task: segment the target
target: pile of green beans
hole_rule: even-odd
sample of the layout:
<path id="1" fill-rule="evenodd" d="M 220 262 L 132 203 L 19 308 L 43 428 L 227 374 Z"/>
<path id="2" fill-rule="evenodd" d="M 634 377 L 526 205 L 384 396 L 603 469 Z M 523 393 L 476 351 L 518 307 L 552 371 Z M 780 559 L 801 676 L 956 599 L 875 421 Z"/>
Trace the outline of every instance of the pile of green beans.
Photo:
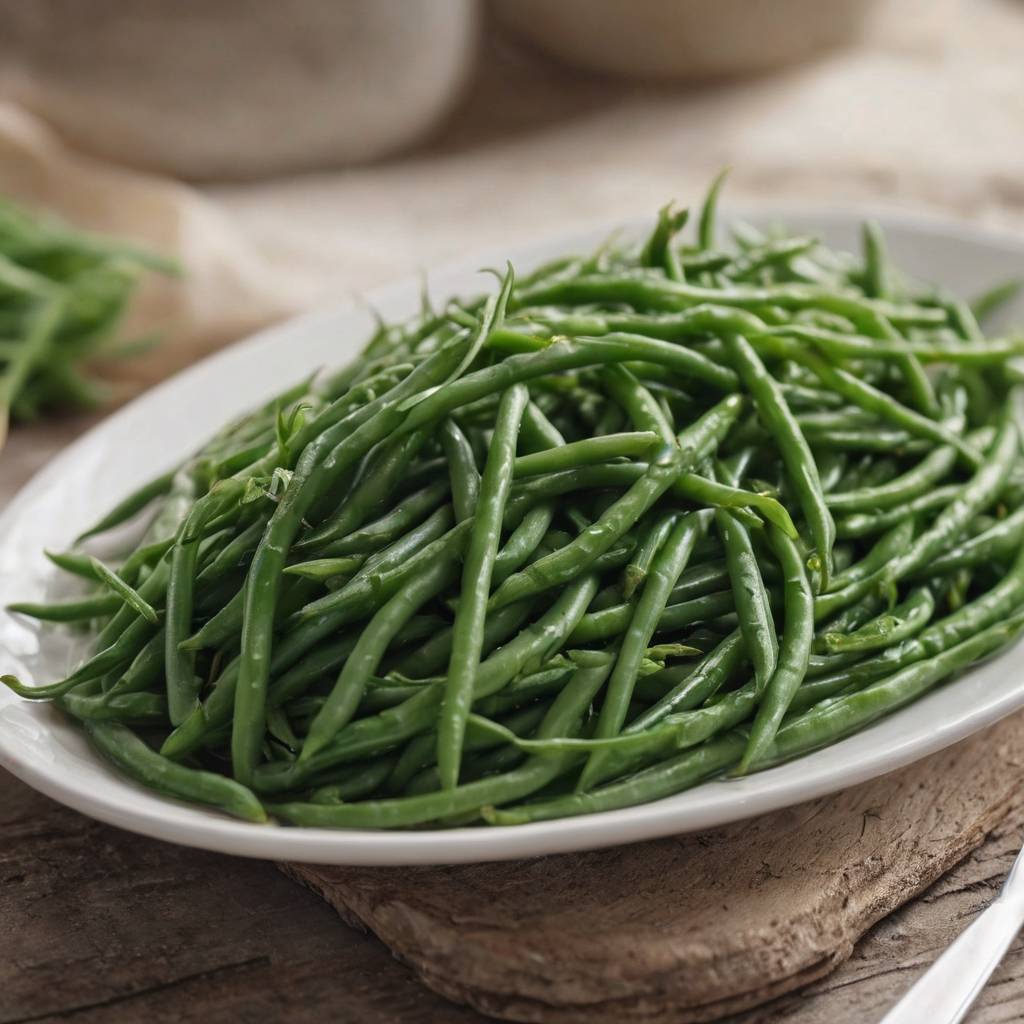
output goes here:
<path id="1" fill-rule="evenodd" d="M 136 490 L 52 562 L 89 589 L 70 601 L 12 606 L 15 613 L 94 629 L 94 652 L 65 678 L 36 688 L 2 677 L 23 698 L 49 700 L 81 723 L 100 753 L 143 785 L 250 820 L 339 829 L 514 824 L 615 808 L 663 798 L 714 776 L 751 773 L 832 743 L 903 706 L 1014 641 L 1024 628 L 1024 336 L 987 338 L 980 323 L 1011 290 L 1002 287 L 971 304 L 908 280 L 889 264 L 881 231 L 868 224 L 861 256 L 831 250 L 815 240 L 740 226 L 725 240 L 716 222 L 717 182 L 685 237 L 686 212 L 662 211 L 648 240 L 556 260 L 517 279 L 509 267 L 494 293 L 379 327 L 354 363 L 298 384 L 227 426 L 182 464 Z M 111 566 L 95 557 L 91 537 L 136 521 L 138 542 Z"/>
<path id="2" fill-rule="evenodd" d="M 177 273 L 177 269 L 171 262 L 127 244 L 79 232 L 55 220 L 22 207 L 0 196 L 0 451 L 4 447 L 9 421 L 31 421 L 53 410 L 63 411 L 94 407 L 108 398 L 107 388 L 93 373 L 95 364 L 134 355 L 150 347 L 155 339 L 118 339 L 121 319 L 143 272 Z"/>

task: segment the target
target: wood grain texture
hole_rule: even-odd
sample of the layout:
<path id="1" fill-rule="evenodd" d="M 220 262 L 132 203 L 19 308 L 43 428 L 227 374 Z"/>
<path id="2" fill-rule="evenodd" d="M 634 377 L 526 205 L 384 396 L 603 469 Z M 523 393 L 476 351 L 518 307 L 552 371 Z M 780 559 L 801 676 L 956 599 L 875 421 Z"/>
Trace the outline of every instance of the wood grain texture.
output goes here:
<path id="1" fill-rule="evenodd" d="M 1024 717 L 1016 716 L 985 733 L 900 772 L 798 807 L 716 830 L 601 851 L 514 862 L 444 868 L 378 869 L 285 865 L 284 870 L 369 927 L 435 991 L 505 1019 L 562 1024 L 590 1021 L 640 1021 L 660 1024 L 710 1021 L 746 1009 L 828 974 L 850 957 L 857 939 L 876 922 L 936 880 L 982 842 L 1015 804 L 1024 754 Z"/>
<path id="2" fill-rule="evenodd" d="M 454 1006 L 422 988 L 373 938 L 342 925 L 330 908 L 280 875 L 269 863 L 215 855 L 146 839 L 92 821 L 42 797 L 0 771 L 0 1023 L 69 1020 L 82 1024 L 272 1024 L 321 1024 L 324 1020 L 420 1024 L 440 1020 L 459 1024 L 480 1021 L 478 1014 Z"/>

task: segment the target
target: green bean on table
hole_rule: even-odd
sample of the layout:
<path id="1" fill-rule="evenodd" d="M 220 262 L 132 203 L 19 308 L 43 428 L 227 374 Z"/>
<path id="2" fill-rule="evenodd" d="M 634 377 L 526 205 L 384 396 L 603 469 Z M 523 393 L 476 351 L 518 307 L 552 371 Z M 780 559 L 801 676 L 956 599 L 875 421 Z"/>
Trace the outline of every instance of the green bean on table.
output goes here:
<path id="1" fill-rule="evenodd" d="M 91 652 L 62 678 L 31 687 L 11 674 L 0 677 L 21 698 L 52 701 L 120 771 L 158 792 L 245 818 L 324 828 L 402 828 L 525 823 L 654 801 L 723 774 L 747 774 L 843 739 L 1001 649 L 1024 631 L 1024 373 L 1024 339 L 1010 330 L 989 338 L 963 299 L 917 285 L 893 264 L 878 225 L 865 228 L 863 257 L 835 252 L 809 236 L 740 229 L 731 244 L 717 226 L 718 179 L 694 221 L 666 206 L 643 242 L 611 242 L 596 253 L 564 257 L 527 276 L 505 273 L 492 293 L 380 327 L 349 367 L 301 381 L 233 421 L 171 470 L 134 489 L 71 546 L 48 557 L 73 585 L 10 607 L 12 613 L 93 630 Z M 43 313 L 51 292 L 29 273 L 14 282 L 36 307 L 37 345 L 54 343 Z M 1007 288 L 977 300 L 982 315 L 1010 293 Z"/>

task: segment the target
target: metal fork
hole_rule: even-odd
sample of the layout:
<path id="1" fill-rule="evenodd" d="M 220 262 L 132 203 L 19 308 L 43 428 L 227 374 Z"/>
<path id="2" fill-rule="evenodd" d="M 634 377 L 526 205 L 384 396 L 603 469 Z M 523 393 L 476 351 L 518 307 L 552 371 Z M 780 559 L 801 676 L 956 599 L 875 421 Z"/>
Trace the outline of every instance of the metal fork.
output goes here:
<path id="1" fill-rule="evenodd" d="M 1011 868 L 998 897 L 949 947 L 884 1018 L 880 1024 L 958 1024 L 966 1015 L 1024 924 L 1024 848 Z"/>

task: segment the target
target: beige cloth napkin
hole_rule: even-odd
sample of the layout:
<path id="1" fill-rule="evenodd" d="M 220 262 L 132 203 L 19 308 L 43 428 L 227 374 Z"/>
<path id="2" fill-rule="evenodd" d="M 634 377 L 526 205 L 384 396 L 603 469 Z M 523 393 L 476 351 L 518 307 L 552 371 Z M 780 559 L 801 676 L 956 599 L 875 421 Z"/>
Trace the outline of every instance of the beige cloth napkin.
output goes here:
<path id="1" fill-rule="evenodd" d="M 179 257 L 188 273 L 183 284 L 152 284 L 138 315 L 172 327 L 171 342 L 150 357 L 146 375 L 155 378 L 225 340 L 298 308 L 329 302 L 444 260 L 494 250 L 601 221 L 651 214 L 669 198 L 692 199 L 721 164 L 734 166 L 730 197 L 911 204 L 1014 228 L 1024 226 L 1024 76 L 1024 4 L 1017 0 L 895 0 L 884 7 L 862 44 L 773 76 L 692 90 L 655 89 L 596 79 L 502 47 L 487 55 L 466 106 L 436 143 L 412 156 L 378 165 L 264 183 L 196 189 L 104 164 L 71 151 L 36 121 L 16 109 L 0 107 L 0 191 L 54 209 L 79 224 L 126 235 Z"/>
<path id="2" fill-rule="evenodd" d="M 179 259 L 186 273 L 182 280 L 148 278 L 125 329 L 129 333 L 158 329 L 166 341 L 130 370 L 147 384 L 186 364 L 216 347 L 296 309 L 300 302 L 282 291 L 263 257 L 245 239 L 231 216 L 196 190 L 165 179 L 134 172 L 87 157 L 66 147 L 46 125 L 13 105 L 0 103 L 0 194 L 55 213 L 79 227 L 117 235 Z"/>

